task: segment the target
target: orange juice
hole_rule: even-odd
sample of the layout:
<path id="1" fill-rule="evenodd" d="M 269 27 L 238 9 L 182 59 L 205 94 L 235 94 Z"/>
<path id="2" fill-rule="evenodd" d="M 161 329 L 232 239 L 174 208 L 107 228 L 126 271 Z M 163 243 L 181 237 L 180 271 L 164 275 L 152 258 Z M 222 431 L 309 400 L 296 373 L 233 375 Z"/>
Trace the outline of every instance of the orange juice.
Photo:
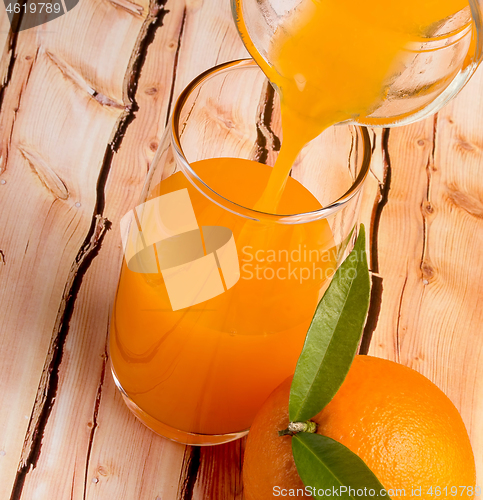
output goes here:
<path id="1" fill-rule="evenodd" d="M 401 59 L 403 51 L 410 42 L 419 42 L 427 38 L 438 23 L 468 6 L 467 0 L 406 0 L 402 2 L 382 0 L 303 0 L 276 30 L 267 53 L 269 63 L 262 57 L 251 40 L 242 15 L 243 0 L 235 0 L 237 15 L 237 25 L 248 50 L 280 94 L 283 132 L 283 144 L 270 183 L 265 192 L 259 207 L 270 207 L 280 194 L 296 157 L 305 144 L 317 136 L 330 125 L 347 120 L 363 120 L 384 97 L 384 87 L 389 76 L 398 71 L 397 66 Z"/>
<path id="2" fill-rule="evenodd" d="M 259 407 L 274 388 L 293 371 L 322 288 L 334 270 L 337 254 L 332 234 L 326 220 L 289 225 L 249 221 L 214 204 L 193 187 L 180 171 L 160 182 L 149 195 L 153 198 L 186 188 L 200 226 L 222 226 L 232 229 L 237 246 L 240 276 L 236 286 L 212 299 L 174 312 L 161 274 L 146 274 L 131 272 L 124 262 L 112 323 L 110 350 L 115 375 L 128 397 L 149 416 L 148 425 L 166 436 L 176 438 L 175 429 L 194 434 L 223 434 L 247 430 Z M 263 192 L 272 169 L 268 166 L 246 160 L 229 158 L 204 160 L 191 165 L 200 177 L 217 192 L 243 206 L 253 208 Z M 313 211 L 321 208 L 315 197 L 297 181 L 290 177 L 279 203 L 280 212 L 288 214 Z"/>

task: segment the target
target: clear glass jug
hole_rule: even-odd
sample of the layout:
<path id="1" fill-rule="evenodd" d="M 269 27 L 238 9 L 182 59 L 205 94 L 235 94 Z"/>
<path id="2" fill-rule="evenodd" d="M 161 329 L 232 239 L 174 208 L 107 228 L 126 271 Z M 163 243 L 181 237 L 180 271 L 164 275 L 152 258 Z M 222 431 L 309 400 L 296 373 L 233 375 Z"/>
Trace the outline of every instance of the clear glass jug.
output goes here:
<path id="1" fill-rule="evenodd" d="M 454 1 L 456 11 L 440 19 L 435 19 L 416 36 L 408 38 L 380 85 L 378 96 L 363 112 L 357 112 L 336 121 L 349 121 L 362 125 L 387 127 L 411 123 L 437 111 L 458 93 L 474 72 L 482 58 L 482 0 L 470 0 L 466 2 Z M 338 0 L 232 0 L 233 15 L 245 46 L 274 84 L 269 72 L 274 72 L 285 87 L 292 83 L 300 85 L 300 81 L 291 82 L 294 77 L 281 67 L 273 54 L 273 42 L 281 32 L 290 30 L 292 21 L 304 9 L 331 4 L 335 6 L 331 12 L 339 14 L 337 18 L 326 19 L 328 24 L 320 26 L 320 33 L 331 31 L 331 39 L 323 42 L 331 45 L 327 50 L 337 55 L 342 42 L 355 35 L 347 27 L 347 18 L 355 15 L 350 10 L 357 4 Z M 380 0 L 359 3 L 362 14 L 358 13 L 360 22 L 371 27 L 371 20 L 376 14 L 375 6 L 381 9 L 396 5 Z M 370 57 L 364 64 L 371 60 L 372 54 L 377 59 L 377 49 L 388 43 L 388 37 L 383 36 L 385 32 L 382 27 L 373 40 L 361 41 L 363 52 Z M 296 81 L 303 78 L 303 68 L 298 68 L 297 57 L 291 57 Z M 322 64 L 324 56 L 315 54 L 313 65 Z M 405 2 L 399 2 L 400 16 L 404 15 Z M 357 65 L 361 61 L 353 61 L 355 65 L 353 77 L 357 79 Z M 300 45 L 300 54 L 310 48 Z M 368 41 L 374 42 L 373 46 L 363 46 Z M 337 57 L 345 57 L 342 51 Z M 374 70 L 378 62 L 374 59 Z"/>
<path id="2" fill-rule="evenodd" d="M 110 353 L 114 378 L 128 407 L 146 425 L 163 436 L 188 444 L 209 445 L 230 441 L 246 434 L 258 409 L 273 390 L 293 372 L 315 309 L 335 269 L 351 248 L 356 235 L 362 186 L 370 165 L 371 146 L 367 129 L 352 125 L 332 126 L 307 146 L 297 160 L 275 214 L 253 209 L 263 192 L 277 155 L 272 143 L 280 142 L 281 127 L 277 95 L 252 59 L 223 64 L 197 77 L 181 94 L 148 175 L 139 205 L 125 215 L 122 224 L 125 255 L 111 322 Z"/>

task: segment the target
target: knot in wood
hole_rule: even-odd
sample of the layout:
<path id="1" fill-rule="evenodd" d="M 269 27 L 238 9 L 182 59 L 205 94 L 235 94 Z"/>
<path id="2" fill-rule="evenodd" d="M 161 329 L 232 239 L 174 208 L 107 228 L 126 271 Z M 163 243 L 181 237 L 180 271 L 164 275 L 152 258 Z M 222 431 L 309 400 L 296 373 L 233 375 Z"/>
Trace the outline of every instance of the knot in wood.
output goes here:
<path id="1" fill-rule="evenodd" d="M 432 279 L 434 277 L 435 271 L 433 267 L 429 264 L 427 262 L 423 262 L 421 266 L 422 276 L 423 274 L 423 279 L 428 281 Z"/>
<path id="2" fill-rule="evenodd" d="M 425 202 L 423 205 L 423 212 L 424 210 L 425 214 L 430 215 L 434 213 L 434 209 L 431 203 L 429 202 Z"/>

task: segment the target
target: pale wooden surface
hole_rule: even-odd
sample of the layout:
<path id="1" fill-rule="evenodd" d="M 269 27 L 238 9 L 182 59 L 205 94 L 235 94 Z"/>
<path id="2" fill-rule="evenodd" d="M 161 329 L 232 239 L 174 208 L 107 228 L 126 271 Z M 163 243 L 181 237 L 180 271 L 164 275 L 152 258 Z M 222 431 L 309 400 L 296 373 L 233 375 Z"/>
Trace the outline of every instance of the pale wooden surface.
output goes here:
<path id="1" fill-rule="evenodd" d="M 0 125 L 0 367 L 0 500 L 112 499 L 140 500 L 243 499 L 240 475 L 244 441 L 213 448 L 188 448 L 157 437 L 136 421 L 123 404 L 110 376 L 106 345 L 109 319 L 121 262 L 119 219 L 134 205 L 176 96 L 192 78 L 211 65 L 246 55 L 234 27 L 227 0 L 166 0 L 134 2 L 127 0 L 82 0 L 70 13 L 47 24 L 15 35 L 9 32 L 3 3 L 0 7 L 1 94 Z M 376 146 L 372 170 L 364 195 L 363 220 L 371 229 L 373 297 L 363 348 L 376 355 L 400 361 L 424 373 L 447 393 L 461 412 L 471 437 L 478 465 L 478 484 L 483 486 L 483 333 L 483 69 L 454 103 L 434 117 L 408 128 L 374 132 Z"/>

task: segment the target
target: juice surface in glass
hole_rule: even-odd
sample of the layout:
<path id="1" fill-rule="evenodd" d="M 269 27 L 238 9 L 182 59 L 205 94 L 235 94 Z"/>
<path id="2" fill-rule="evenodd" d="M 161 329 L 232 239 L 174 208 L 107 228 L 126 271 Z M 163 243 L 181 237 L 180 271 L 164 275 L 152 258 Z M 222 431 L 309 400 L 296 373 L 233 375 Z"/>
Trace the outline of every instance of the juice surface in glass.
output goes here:
<path id="1" fill-rule="evenodd" d="M 232 213 L 210 201 L 191 185 L 182 172 L 177 172 L 161 182 L 150 191 L 150 199 L 187 188 L 199 226 L 219 226 L 230 228 L 236 242 L 240 267 L 240 277 L 236 285 L 214 298 L 181 310 L 173 311 L 161 274 L 147 274 L 132 272 L 124 262 L 112 322 L 110 350 L 115 376 L 127 396 L 151 418 L 149 425 L 162 434 L 176 439 L 176 429 L 188 433 L 214 435 L 244 431 L 248 429 L 257 411 L 266 398 L 281 381 L 293 372 L 304 341 L 305 335 L 323 288 L 332 274 L 338 257 L 332 233 L 327 220 L 322 219 L 304 224 L 276 224 L 272 222 L 251 221 Z M 196 162 L 191 166 L 210 187 L 227 198 L 246 207 L 254 207 L 265 189 L 272 167 L 243 159 L 219 158 Z M 280 213 L 310 212 L 321 208 L 320 203 L 303 185 L 290 177 L 278 205 Z"/>

